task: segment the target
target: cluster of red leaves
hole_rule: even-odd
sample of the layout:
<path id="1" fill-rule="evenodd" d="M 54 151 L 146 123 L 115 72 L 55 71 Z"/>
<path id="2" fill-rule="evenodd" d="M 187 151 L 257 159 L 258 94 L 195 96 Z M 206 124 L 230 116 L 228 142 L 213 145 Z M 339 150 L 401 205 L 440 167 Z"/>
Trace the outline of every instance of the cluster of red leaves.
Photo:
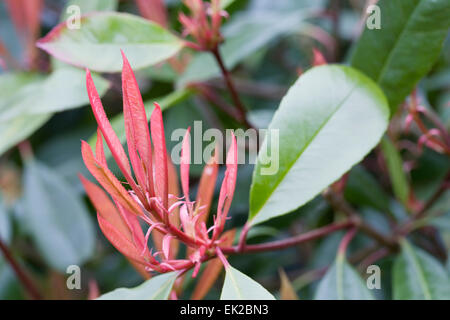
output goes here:
<path id="1" fill-rule="evenodd" d="M 187 42 L 187 45 L 197 50 L 204 51 L 215 50 L 218 44 L 222 42 L 223 38 L 220 32 L 223 17 L 228 17 L 228 13 L 220 8 L 220 0 L 211 0 L 211 3 L 205 2 L 201 0 L 185 0 L 184 2 L 191 12 L 191 16 L 189 17 L 182 13 L 179 14 L 179 20 L 184 27 L 183 36 L 191 35 L 194 38 L 196 42 Z"/>
<path id="2" fill-rule="evenodd" d="M 157 102 L 151 116 L 149 129 L 145 110 L 136 79 L 127 59 L 123 53 L 122 83 L 123 97 L 123 106 L 129 161 L 127 155 L 107 118 L 89 70 L 86 77 L 87 90 L 94 115 L 98 124 L 96 150 L 95 155 L 87 143 L 82 140 L 82 154 L 84 162 L 90 172 L 112 199 L 112 202 L 101 188 L 83 177 L 80 177 L 89 197 L 96 209 L 100 228 L 109 241 L 132 262 L 135 267 L 143 274 L 153 271 L 162 273 L 177 270 L 186 270 L 193 267 L 195 277 L 202 262 L 214 255 L 218 247 L 226 240 L 222 234 L 234 192 L 237 173 L 237 146 L 234 134 L 226 159 L 226 170 L 220 191 L 217 211 L 213 226 L 208 229 L 206 225 L 218 171 L 218 161 L 217 150 L 204 169 L 196 201 L 191 201 L 189 195 L 190 138 L 188 129 L 182 143 L 181 161 L 180 168 L 183 197 L 179 198 L 177 178 L 173 165 L 167 155 L 161 109 Z M 130 189 L 128 191 L 108 168 L 103 148 L 103 136 Z M 188 247 L 188 256 L 184 259 L 177 259 L 176 255 L 179 241 Z M 152 233 L 156 251 L 148 248 L 148 241 Z M 144 231 L 141 225 L 145 225 Z"/>

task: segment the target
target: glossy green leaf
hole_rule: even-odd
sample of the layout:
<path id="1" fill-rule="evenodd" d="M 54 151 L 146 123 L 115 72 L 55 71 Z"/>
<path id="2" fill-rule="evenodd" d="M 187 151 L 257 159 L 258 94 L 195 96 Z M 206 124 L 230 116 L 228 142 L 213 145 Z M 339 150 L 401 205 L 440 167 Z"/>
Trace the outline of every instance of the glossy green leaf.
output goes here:
<path id="1" fill-rule="evenodd" d="M 349 67 L 328 65 L 314 68 L 302 75 L 290 89 L 282 101 L 270 124 L 268 133 L 262 146 L 255 166 L 250 194 L 250 220 L 253 225 L 294 210 L 307 202 L 339 178 L 354 165 L 360 161 L 379 141 L 387 127 L 389 115 L 389 109 L 384 95 L 375 83 L 361 73 Z"/>
<path id="2" fill-rule="evenodd" d="M 364 282 L 353 267 L 348 263 L 343 255 L 339 254 L 338 255 L 335 262 L 329 269 L 319 284 L 315 296 L 315 300 L 371 300 L 374 298 Z"/>
<path id="3" fill-rule="evenodd" d="M 429 254 L 422 250 L 414 247 L 405 240 L 402 240 L 402 251 L 395 261 L 393 272 L 393 298 L 399 300 L 419 300 L 450 299 L 450 279 L 443 265 Z"/>
<path id="4" fill-rule="evenodd" d="M 393 190 L 396 197 L 399 200 L 404 204 L 406 204 L 408 200 L 409 194 L 409 184 L 403 168 L 403 162 L 399 152 L 388 136 L 386 136 L 382 139 L 381 146 L 389 173 L 390 178 Z"/>
<path id="5" fill-rule="evenodd" d="M 24 177 L 24 191 L 25 215 L 24 219 L 28 231 L 31 235 L 37 247 L 48 264 L 63 273 L 69 265 L 80 265 L 90 258 L 94 252 L 95 242 L 94 228 L 82 198 L 78 194 L 67 182 L 45 165 L 33 160 L 26 162 Z"/>
<path id="6" fill-rule="evenodd" d="M 361 70 L 380 85 L 388 99 L 393 114 L 398 106 L 414 88 L 418 82 L 431 68 L 438 57 L 450 26 L 450 0 L 381 0 L 376 4 L 380 7 L 381 15 L 381 29 L 365 29 L 355 49 L 351 62 L 352 66 Z"/>
<path id="7" fill-rule="evenodd" d="M 138 69 L 158 63 L 176 54 L 183 47 L 183 41 L 159 25 L 134 15 L 123 13 L 105 12 L 87 15 L 81 18 L 81 27 L 77 29 L 69 29 L 65 22 L 56 27 L 45 37 L 37 41 L 36 45 L 58 59 L 76 66 L 85 67 L 95 71 L 106 72 L 117 72 L 121 70 L 122 64 L 120 49 L 124 51 L 134 69 Z"/>
<path id="8" fill-rule="evenodd" d="M 21 115 L 33 115 L 61 111 L 86 105 L 89 101 L 86 90 L 85 81 L 85 71 L 78 69 L 69 67 L 58 69 L 45 78 L 41 78 L 28 84 L 6 99 L 2 99 L 0 103 L 0 121 L 4 121 L 12 119 Z M 101 96 L 105 93 L 109 86 L 109 82 L 95 74 L 94 80 Z"/>
<path id="9" fill-rule="evenodd" d="M 274 296 L 258 283 L 246 275 L 232 267 L 230 266 L 225 268 L 226 274 L 224 283 L 220 299 L 223 300 L 275 300 Z"/>
<path id="10" fill-rule="evenodd" d="M 160 104 L 162 111 L 166 110 L 191 96 L 194 92 L 190 89 L 180 89 L 166 96 L 159 98 L 152 99 L 144 102 L 147 117 L 148 121 L 152 112 L 154 108 L 154 101 Z M 122 143 L 126 143 L 126 137 L 123 113 L 118 115 L 117 115 L 110 121 L 113 129 Z M 89 138 L 88 142 L 92 148 L 95 148 L 95 144 L 97 140 L 97 134 L 95 133 Z M 105 155 L 108 159 L 111 155 L 109 149 L 105 149 Z"/>
<path id="11" fill-rule="evenodd" d="M 98 300 L 167 300 L 171 291 L 173 284 L 177 277 L 177 272 L 172 272 L 159 275 L 151 278 L 140 285 L 134 288 L 122 288 L 116 289 L 99 297 Z"/>

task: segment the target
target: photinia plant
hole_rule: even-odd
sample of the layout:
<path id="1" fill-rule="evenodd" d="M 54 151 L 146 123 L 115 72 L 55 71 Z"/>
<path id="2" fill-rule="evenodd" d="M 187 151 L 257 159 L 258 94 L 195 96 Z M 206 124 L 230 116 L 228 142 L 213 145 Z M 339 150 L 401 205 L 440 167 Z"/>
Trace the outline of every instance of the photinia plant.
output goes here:
<path id="1" fill-rule="evenodd" d="M 450 214 L 449 51 L 450 5 L 449 0 L 353 0 L 348 2 L 329 0 L 170 0 L 71 0 L 48 3 L 41 0 L 10 0 L 0 4 L 0 208 L 0 298 L 67 299 L 132 300 L 220 299 L 227 300 L 297 300 L 450 299 Z M 252 311 L 262 312 L 263 302 L 252 305 Z M 96 238 L 96 229 L 104 235 Z"/>
<path id="2" fill-rule="evenodd" d="M 149 131 L 144 107 L 135 76 L 123 52 L 122 87 L 125 125 L 131 168 L 124 150 L 105 114 L 89 70 L 86 76 L 86 84 L 93 112 L 99 126 L 95 157 L 87 142 L 82 141 L 83 160 L 90 172 L 110 195 L 113 202 L 109 200 L 101 189 L 81 176 L 83 183 L 88 195 L 98 211 L 97 216 L 100 227 L 107 238 L 119 251 L 135 263 L 139 263 L 148 272 L 186 271 L 195 266 L 193 277 L 197 276 L 201 263 L 220 250 L 220 246 L 223 241 L 222 235 L 234 192 L 237 174 L 237 147 L 234 135 L 226 160 L 227 169 L 221 187 L 217 212 L 214 218 L 214 224 L 209 229 L 205 222 L 211 202 L 211 191 L 214 187 L 217 176 L 217 153 L 212 159 L 204 171 L 202 178 L 208 189 L 200 192 L 196 201 L 191 201 L 189 195 L 189 173 L 190 159 L 189 128 L 183 141 L 180 169 L 183 196 L 169 192 L 169 175 L 167 154 L 161 109 L 157 102 L 151 116 Z M 102 135 L 131 190 L 127 191 L 108 168 L 103 148 Z M 175 259 L 176 253 L 171 251 L 173 241 L 180 241 L 190 248 L 188 259 Z M 161 250 L 148 249 L 147 244 L 152 231 L 157 232 L 162 236 Z M 147 228 L 143 232 L 139 221 L 145 222 Z M 136 177 L 137 183 L 132 176 L 131 167 Z"/>

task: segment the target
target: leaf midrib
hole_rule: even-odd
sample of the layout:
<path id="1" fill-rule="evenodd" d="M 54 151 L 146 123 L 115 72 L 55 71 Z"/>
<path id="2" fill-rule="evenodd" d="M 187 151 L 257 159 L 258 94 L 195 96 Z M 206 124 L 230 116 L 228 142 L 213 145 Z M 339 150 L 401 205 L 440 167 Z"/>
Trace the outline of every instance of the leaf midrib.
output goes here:
<path id="1" fill-rule="evenodd" d="M 231 268 L 228 273 L 229 276 L 236 290 L 235 290 L 240 300 L 244 300 L 244 297 L 242 293 L 239 288 L 238 284 L 235 278 L 234 279 L 233 271 Z"/>
<path id="2" fill-rule="evenodd" d="M 413 266 L 416 271 L 418 275 L 418 280 L 421 287 L 423 291 L 424 297 L 427 300 L 432 300 L 432 296 L 423 271 L 421 266 L 414 251 L 411 247 L 408 242 L 404 241 L 403 240 L 402 246 L 403 244 L 403 248 L 406 252 L 411 258 L 413 265 Z"/>
<path id="3" fill-rule="evenodd" d="M 333 111 L 324 121 L 318 128 L 305 145 L 299 152 L 298 156 L 295 159 L 288 167 L 277 182 L 272 190 L 261 205 L 259 206 L 258 210 L 254 215 L 251 220 L 253 220 L 262 209 L 278 187 L 285 178 L 288 173 L 304 152 L 311 144 L 324 127 L 331 119 L 340 109 L 345 102 L 353 93 L 357 87 L 356 85 L 350 89 L 348 93 L 336 107 Z"/>
<path id="4" fill-rule="evenodd" d="M 406 22 L 405 26 L 395 41 L 394 45 L 392 46 L 387 58 L 379 74 L 376 79 L 376 82 L 379 83 L 382 78 L 383 78 L 394 55 L 393 55 L 397 48 L 400 41 L 404 36 L 406 31 L 409 30 L 410 23 L 414 20 L 413 17 L 415 16 L 418 9 L 423 2 L 420 0 L 419 1 L 407 19 L 407 24 Z"/>

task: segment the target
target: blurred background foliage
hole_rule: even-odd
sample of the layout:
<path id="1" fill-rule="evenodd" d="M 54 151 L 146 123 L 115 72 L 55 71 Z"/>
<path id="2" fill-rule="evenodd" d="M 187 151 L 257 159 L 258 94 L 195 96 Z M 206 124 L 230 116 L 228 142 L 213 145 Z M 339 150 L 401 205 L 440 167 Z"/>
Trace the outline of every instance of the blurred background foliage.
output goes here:
<path id="1" fill-rule="evenodd" d="M 0 1 L 0 48 L 5 47 L 10 55 L 0 53 L 5 65 L 0 74 L 0 235 L 37 282 L 47 297 L 61 299 L 87 298 L 89 283 L 97 282 L 100 292 L 107 292 L 115 288 L 135 286 L 143 281 L 122 255 L 118 253 L 100 233 L 92 206 L 87 202 L 77 173 L 88 175 L 81 158 L 80 139 L 88 140 L 96 131 L 96 123 L 89 107 L 84 82 L 84 71 L 55 60 L 30 44 L 47 33 L 66 16 L 65 9 L 69 4 L 79 4 L 83 14 L 91 11 L 114 10 L 141 15 L 134 1 L 72 0 L 68 1 L 46 0 L 42 6 L 36 33 L 30 41 L 14 23 L 4 1 Z M 224 38 L 223 52 L 226 63 L 232 69 L 251 123 L 260 128 L 266 127 L 285 92 L 303 70 L 310 68 L 313 57 L 312 48 L 319 48 L 329 62 L 347 63 L 360 30 L 365 0 L 336 1 L 316 0 L 235 0 L 226 8 L 230 15 L 223 27 Z M 186 84 L 195 81 L 206 81 L 227 99 L 218 69 L 210 55 L 183 49 L 179 57 L 185 71 L 175 70 L 170 62 L 140 69 L 136 74 L 145 102 L 157 101 L 165 108 L 164 117 L 167 142 L 173 129 L 191 127 L 194 121 L 202 120 L 203 128 L 236 128 L 241 125 L 196 93 L 186 89 Z M 255 279 L 272 292 L 277 292 L 280 286 L 278 271 L 281 265 L 301 299 L 312 298 L 318 280 L 333 261 L 342 233 L 338 232 L 322 239 L 282 251 L 230 257 L 231 264 Z M 391 186 L 389 174 L 380 162 L 381 148 L 377 148 L 364 161 L 350 171 L 345 191 L 345 198 L 360 210 L 369 223 L 382 233 L 390 233 L 393 221 L 400 221 L 407 216 L 408 206 Z M 424 201 L 434 194 L 448 174 L 450 167 L 448 157 L 427 148 L 416 158 L 406 149 L 401 150 L 398 170 L 406 173 L 398 188 L 412 188 L 418 201 Z M 250 244 L 297 234 L 333 221 L 334 212 L 322 197 L 318 197 L 293 213 L 270 221 L 250 230 L 249 239 Z M 444 49 L 432 70 L 419 84 L 418 91 L 423 103 L 436 111 L 449 130 L 450 126 L 450 38 L 446 39 Z M 414 242 L 445 263 L 450 245 L 450 194 L 448 190 L 431 209 L 438 215 L 423 232 L 433 236 L 426 238 L 420 233 L 414 235 Z M 247 218 L 252 165 L 241 165 L 239 169 L 237 188 L 231 209 L 229 228 L 242 226 Z M 95 80 L 110 118 L 121 114 L 122 104 L 119 74 L 101 73 Z M 8 264 L 0 257 L 0 300 L 26 297 Z M 66 265 L 77 264 L 82 267 L 82 290 L 66 290 Z M 169 24 L 172 29 L 181 34 L 181 26 L 177 19 L 178 11 L 187 11 L 179 0 L 167 0 Z M 358 254 L 373 241 L 360 234 L 350 245 L 349 257 L 358 267 Z M 375 290 L 379 298 L 391 298 L 390 279 L 383 276 L 383 290 Z M 219 295 L 222 282 L 220 278 L 207 297 L 216 299 Z M 202 165 L 194 165 L 191 170 L 192 181 L 198 181 Z M 195 282 L 190 280 L 186 282 L 184 297 L 189 297 Z M 392 266 L 392 258 L 388 257 L 378 262 L 382 269 Z M 393 123 L 401 123 L 403 115 L 397 115 Z M 169 96 L 176 89 L 179 96 Z M 168 143 L 169 151 L 176 142 Z M 407 195 L 409 190 L 398 191 Z"/>

